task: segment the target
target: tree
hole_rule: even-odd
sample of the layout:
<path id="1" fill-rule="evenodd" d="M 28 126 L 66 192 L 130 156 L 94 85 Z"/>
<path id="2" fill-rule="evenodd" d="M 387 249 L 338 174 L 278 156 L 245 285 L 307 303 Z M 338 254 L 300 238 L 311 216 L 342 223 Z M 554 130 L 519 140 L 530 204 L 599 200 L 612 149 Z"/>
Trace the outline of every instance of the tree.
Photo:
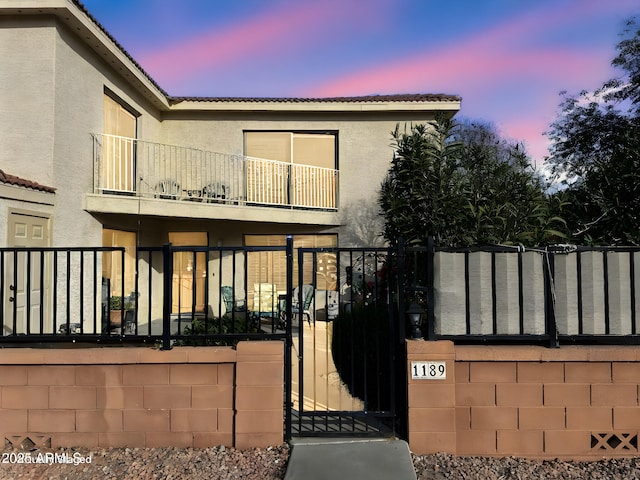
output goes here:
<path id="1" fill-rule="evenodd" d="M 532 168 L 526 153 L 521 145 L 501 138 L 492 126 L 485 123 L 466 121 L 460 123 L 439 115 L 432 124 L 412 126 L 409 132 L 401 133 L 398 128 L 392 133 L 395 151 L 390 170 L 382 185 L 379 200 L 385 220 L 384 236 L 392 245 L 401 237 L 412 243 L 424 243 L 428 236 L 433 235 L 439 245 L 458 246 L 500 243 L 534 245 L 562 235 L 554 226 L 560 219 L 552 216 L 548 198 L 544 195 L 544 183 Z"/>
<path id="2" fill-rule="evenodd" d="M 396 149 L 390 170 L 381 187 L 380 203 L 385 219 L 384 237 L 393 245 L 400 236 L 411 242 L 425 240 L 430 234 L 439 233 L 439 242 L 448 239 L 456 229 L 455 218 L 448 219 L 450 211 L 464 209 L 461 197 L 449 193 L 461 191 L 460 177 L 455 160 L 457 156 L 460 145 L 453 140 L 453 121 L 440 117 L 430 129 L 428 125 L 415 125 L 409 133 L 400 133 L 398 126 L 392 133 Z"/>
<path id="3" fill-rule="evenodd" d="M 548 160 L 558 178 L 562 177 L 563 188 L 555 196 L 558 201 L 558 213 L 566 219 L 569 236 L 573 242 L 587 244 L 640 244 L 640 32 L 634 19 L 630 19 L 623 33 L 623 38 L 617 46 L 618 54 L 611 63 L 622 70 L 622 76 L 604 83 L 601 87 L 593 92 L 583 91 L 575 97 L 565 95 L 561 105 L 561 113 L 547 134 L 552 143 Z"/>
<path id="4" fill-rule="evenodd" d="M 618 44 L 616 48 L 619 53 L 612 61 L 612 65 L 621 69 L 624 73 L 623 77 L 619 79 L 612 79 L 605 83 L 605 88 L 612 90 L 606 95 L 608 100 L 629 100 L 636 117 L 640 112 L 640 29 L 634 16 L 627 21 L 622 34 L 623 38 Z"/>
<path id="5" fill-rule="evenodd" d="M 384 227 L 380 209 L 378 205 L 368 200 L 360 199 L 346 205 L 341 205 L 340 212 L 340 219 L 342 227 L 340 237 L 340 244 L 344 246 L 355 247 L 385 247 L 385 242 L 382 234 Z"/>

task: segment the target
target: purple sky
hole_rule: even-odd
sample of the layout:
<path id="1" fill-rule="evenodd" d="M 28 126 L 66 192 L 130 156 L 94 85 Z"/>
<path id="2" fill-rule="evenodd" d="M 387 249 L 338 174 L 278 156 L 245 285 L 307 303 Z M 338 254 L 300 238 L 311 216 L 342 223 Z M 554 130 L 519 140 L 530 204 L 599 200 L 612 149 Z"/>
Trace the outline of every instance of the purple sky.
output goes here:
<path id="1" fill-rule="evenodd" d="M 547 153 L 547 140 L 542 134 L 555 119 L 562 89 L 572 93 L 592 89 L 618 73 L 609 66 L 626 17 L 640 14 L 639 0 L 322 0 L 83 0 L 89 11 L 169 94 L 176 96 L 329 96 L 405 93 L 453 93 L 463 96 L 461 116 L 493 122 L 505 136 L 524 142 L 535 161 L 541 161 Z"/>

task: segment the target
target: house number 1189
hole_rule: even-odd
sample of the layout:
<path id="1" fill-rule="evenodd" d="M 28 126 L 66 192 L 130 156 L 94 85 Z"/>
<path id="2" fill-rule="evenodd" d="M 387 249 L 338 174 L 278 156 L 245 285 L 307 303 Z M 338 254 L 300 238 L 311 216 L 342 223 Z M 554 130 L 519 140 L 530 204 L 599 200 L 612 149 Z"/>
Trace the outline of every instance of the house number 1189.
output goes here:
<path id="1" fill-rule="evenodd" d="M 412 379 L 446 379 L 446 366 L 445 362 L 411 362 L 411 373 Z"/>

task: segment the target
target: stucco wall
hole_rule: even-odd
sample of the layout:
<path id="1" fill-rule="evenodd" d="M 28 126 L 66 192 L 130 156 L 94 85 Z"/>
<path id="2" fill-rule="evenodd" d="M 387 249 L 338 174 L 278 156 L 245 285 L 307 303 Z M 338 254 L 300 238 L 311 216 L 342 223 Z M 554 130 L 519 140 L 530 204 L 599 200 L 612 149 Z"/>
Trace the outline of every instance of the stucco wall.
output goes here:
<path id="1" fill-rule="evenodd" d="M 0 435 L 16 446 L 28 438 L 39 446 L 63 447 L 80 446 L 88 448 L 105 447 L 205 447 L 219 445 L 234 446 L 239 449 L 282 444 L 283 437 L 283 342 L 240 342 L 235 350 L 230 347 L 180 347 L 167 352 L 147 348 L 41 349 L 5 349 L 0 352 Z"/>
<path id="2" fill-rule="evenodd" d="M 67 246 L 90 245 L 102 245 L 102 224 L 91 215 L 83 210 L 84 196 L 93 190 L 94 171 L 93 156 L 93 140 L 91 134 L 103 132 L 103 97 L 106 86 L 140 114 L 138 130 L 153 138 L 159 130 L 158 115 L 126 82 L 91 51 L 72 33 L 60 24 L 56 30 L 55 49 L 55 95 L 54 166 L 52 186 L 57 187 L 58 205 L 55 213 L 54 228 L 54 244 Z"/>
<path id="3" fill-rule="evenodd" d="M 72 33 L 52 17 L 3 17 L 3 26 L 0 30 L 0 55 L 4 61 L 0 74 L 0 128 L 3 146 L 0 150 L 0 165 L 7 173 L 31 180 L 57 189 L 52 224 L 52 244 L 60 246 L 101 245 L 101 224 L 83 209 L 84 196 L 93 189 L 93 147 L 91 133 L 102 132 L 103 114 L 103 94 L 105 86 L 116 92 L 130 105 L 142 114 L 139 129 L 151 137 L 157 137 L 159 129 L 158 115 L 128 86 L 126 82 L 100 60 Z M 5 244 L 7 236 L 2 236 L 0 244 Z"/>
<path id="4" fill-rule="evenodd" d="M 56 29 L 53 19 L 29 17 L 19 22 L 5 16 L 0 33 L 0 56 L 2 63 L 0 70 L 0 132 L 2 132 L 2 145 L 0 149 L 0 167 L 7 173 L 31 179 L 45 185 L 51 185 L 53 181 L 53 150 L 54 132 L 55 44 Z"/>
<path id="5" fill-rule="evenodd" d="M 637 456 L 640 419 L 639 387 L 640 383 L 640 352 L 637 347 L 600 347 L 574 346 L 557 349 L 522 346 L 455 346 L 450 342 L 407 341 L 409 369 L 412 361 L 446 361 L 447 375 L 446 380 L 426 380 L 409 378 L 409 443 L 412 451 L 421 454 L 444 452 L 460 455 L 518 456 L 534 458 L 548 458 L 597 459 L 620 456 Z"/>
<path id="6" fill-rule="evenodd" d="M 191 115 L 182 112 L 167 115 L 163 124 L 163 138 L 168 144 L 187 145 L 228 154 L 244 155 L 244 142 L 243 131 L 248 130 L 274 130 L 297 131 L 314 130 L 338 132 L 339 196 L 340 209 L 360 199 L 374 202 L 381 183 L 388 170 L 392 156 L 391 133 L 399 123 L 401 128 L 412 123 L 425 123 L 433 118 L 431 114 L 421 114 L 372 112 L 346 113 L 339 114 L 327 112 L 279 113 L 200 113 Z"/>

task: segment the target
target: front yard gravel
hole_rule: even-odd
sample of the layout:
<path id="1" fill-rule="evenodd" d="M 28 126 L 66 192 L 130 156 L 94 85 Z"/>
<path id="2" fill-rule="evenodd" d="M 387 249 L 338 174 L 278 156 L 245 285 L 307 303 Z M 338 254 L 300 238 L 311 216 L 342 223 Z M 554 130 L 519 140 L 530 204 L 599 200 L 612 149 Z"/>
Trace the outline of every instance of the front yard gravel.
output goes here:
<path id="1" fill-rule="evenodd" d="M 0 479 L 90 480 L 97 479 L 164 479 L 279 480 L 284 478 L 289 454 L 289 446 L 281 446 L 240 451 L 231 448 L 217 447 L 201 449 L 153 448 L 125 448 L 89 450 L 85 449 L 32 450 L 26 451 L 6 449 L 2 451 L 2 464 L 0 468 Z M 625 458 L 604 460 L 595 462 L 535 461 L 516 458 L 459 457 L 443 454 L 422 456 L 411 455 L 418 480 L 472 479 L 484 480 L 577 479 L 613 479 L 640 480 L 640 458 Z M 68 458 L 91 458 L 91 463 L 66 464 L 60 463 L 44 464 L 24 463 L 27 456 L 33 459 L 51 457 L 52 453 L 67 454 Z"/>
<path id="2" fill-rule="evenodd" d="M 424 456 L 412 455 L 414 467 L 418 480 L 443 480 L 447 479 L 482 480 L 530 480 L 571 479 L 609 480 L 616 479 L 632 480 L 640 479 L 640 458 L 613 459 L 589 462 L 572 462 L 556 460 L 529 460 L 511 457 L 496 458 L 492 457 L 457 457 L 445 454 Z"/>

